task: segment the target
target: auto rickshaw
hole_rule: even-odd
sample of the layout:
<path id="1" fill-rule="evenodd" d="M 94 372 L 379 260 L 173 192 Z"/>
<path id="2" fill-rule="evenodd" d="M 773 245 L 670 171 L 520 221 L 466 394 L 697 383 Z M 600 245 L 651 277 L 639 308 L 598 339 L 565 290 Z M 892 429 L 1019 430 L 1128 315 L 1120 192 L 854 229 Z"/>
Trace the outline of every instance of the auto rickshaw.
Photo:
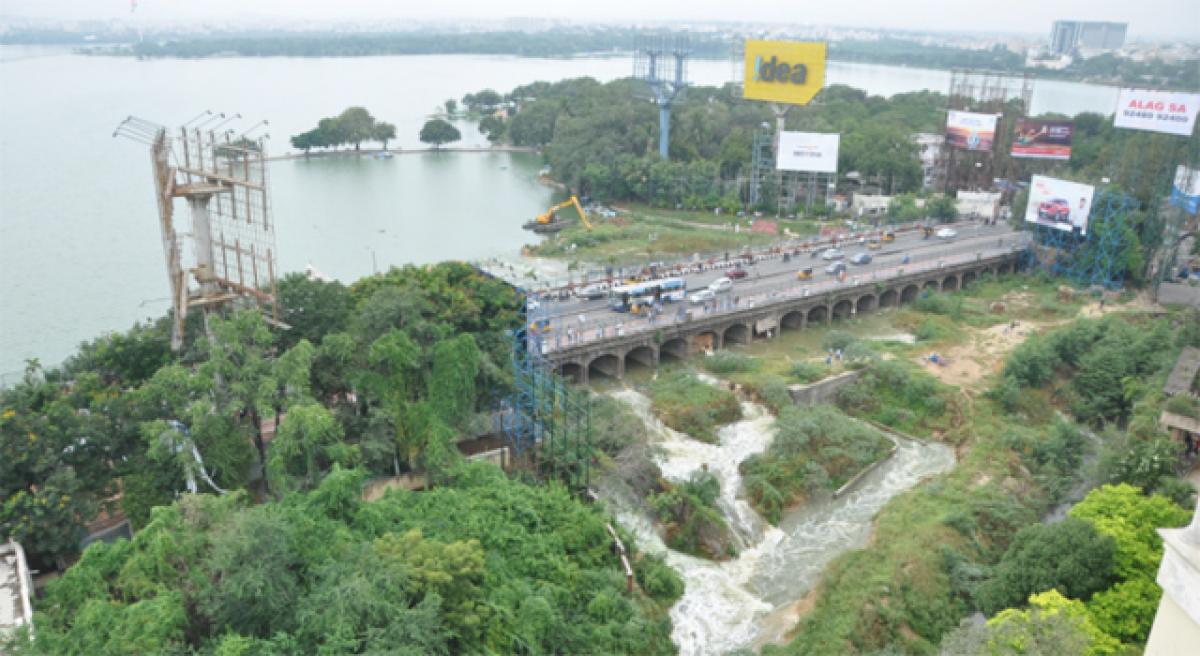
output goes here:
<path id="1" fill-rule="evenodd" d="M 805 268 L 797 272 L 796 276 L 798 280 L 811 280 L 813 277 L 813 268 Z"/>
<path id="2" fill-rule="evenodd" d="M 882 241 L 885 242 L 891 242 L 895 240 L 895 235 L 893 231 L 888 231 L 883 234 Z"/>
<path id="3" fill-rule="evenodd" d="M 881 242 L 875 239 L 868 241 L 867 246 L 868 250 L 879 250 L 882 246 Z"/>

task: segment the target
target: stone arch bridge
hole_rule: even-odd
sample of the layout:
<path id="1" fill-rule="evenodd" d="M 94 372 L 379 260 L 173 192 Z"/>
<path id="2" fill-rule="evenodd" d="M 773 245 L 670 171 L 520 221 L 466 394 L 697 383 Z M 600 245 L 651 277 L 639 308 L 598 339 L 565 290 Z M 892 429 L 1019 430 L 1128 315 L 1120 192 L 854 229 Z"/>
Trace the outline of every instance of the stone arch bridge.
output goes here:
<path id="1" fill-rule="evenodd" d="M 810 296 L 786 299 L 699 318 L 637 333 L 568 346 L 545 353 L 546 360 L 563 376 L 577 383 L 586 383 L 595 375 L 621 378 L 627 370 L 637 367 L 655 368 L 661 360 L 687 358 L 693 353 L 707 349 L 719 349 L 730 344 L 748 344 L 755 338 L 790 330 L 802 330 L 811 325 L 824 326 L 863 313 L 913 302 L 923 290 L 955 291 L 988 274 L 994 275 L 1014 272 L 1018 263 L 1018 253 L 1009 252 L 933 269 L 902 273 L 887 279 L 849 284 Z"/>

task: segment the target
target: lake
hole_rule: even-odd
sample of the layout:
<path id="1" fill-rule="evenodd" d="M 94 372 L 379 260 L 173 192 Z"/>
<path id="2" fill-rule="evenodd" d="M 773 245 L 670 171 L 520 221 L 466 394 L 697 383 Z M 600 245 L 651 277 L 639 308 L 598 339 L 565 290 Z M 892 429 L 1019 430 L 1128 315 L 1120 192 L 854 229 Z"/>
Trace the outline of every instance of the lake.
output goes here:
<path id="1" fill-rule="evenodd" d="M 535 59 L 501 56 L 442 55 L 351 58 L 232 58 L 140 61 L 130 58 L 76 56 L 61 48 L 0 46 L 0 321 L 0 385 L 18 379 L 26 357 L 57 365 L 82 341 L 165 312 L 168 293 L 146 147 L 110 135 L 129 114 L 174 127 L 207 109 L 242 114 L 244 127 L 267 118 L 268 150 L 276 155 L 290 149 L 287 138 L 354 104 L 398 126 L 393 147 L 416 148 L 419 128 L 443 101 L 488 87 L 504 92 L 522 83 L 587 76 L 606 81 L 631 74 L 630 58 Z M 391 159 L 321 158 L 277 161 L 269 165 L 281 271 L 297 271 L 309 264 L 345 282 L 395 264 L 514 255 L 533 238 L 518 226 L 549 205 L 553 191 L 533 181 L 541 162 L 537 156 L 505 153 L 457 154 L 402 154 Z M 950 72 L 878 65 L 830 62 L 826 79 L 883 95 L 923 89 L 948 90 Z M 1113 112 L 1116 88 L 1055 81 L 1036 83 L 1032 112 Z M 695 84 L 716 85 L 733 79 L 737 71 L 730 61 L 690 61 L 689 77 Z M 464 146 L 487 145 L 475 126 L 461 123 Z"/>

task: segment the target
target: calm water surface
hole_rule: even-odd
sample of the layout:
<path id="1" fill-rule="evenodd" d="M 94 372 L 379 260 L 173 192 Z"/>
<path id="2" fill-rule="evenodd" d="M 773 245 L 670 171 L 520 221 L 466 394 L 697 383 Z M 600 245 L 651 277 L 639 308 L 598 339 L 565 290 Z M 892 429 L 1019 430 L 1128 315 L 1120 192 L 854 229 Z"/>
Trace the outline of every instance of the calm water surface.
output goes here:
<path id="1" fill-rule="evenodd" d="M 56 365 L 82 341 L 165 311 L 167 290 L 146 148 L 110 135 L 119 122 L 131 114 L 174 127 L 206 109 L 243 114 L 245 126 L 266 118 L 270 152 L 286 152 L 288 137 L 353 104 L 397 125 L 396 147 L 417 148 L 419 127 L 443 101 L 488 86 L 504 92 L 521 83 L 586 76 L 608 81 L 631 73 L 628 58 L 533 59 L 499 56 L 407 56 L 356 58 L 247 58 L 139 61 L 127 58 L 81 57 L 58 48 L 0 46 L 0 384 L 13 382 L 28 357 Z M 279 161 L 270 165 L 281 270 L 299 270 L 309 263 L 346 282 L 393 264 L 514 255 L 532 238 L 518 226 L 550 202 L 552 191 L 532 181 L 540 163 L 536 155 L 482 154 L 402 155 L 389 160 L 347 158 Z M 943 71 L 833 62 L 829 65 L 828 82 L 848 84 L 882 95 L 922 89 L 946 90 L 950 75 Z M 1039 82 L 1033 100 L 1034 112 L 1112 111 L 1116 89 L 1062 82 Z M 729 61 L 693 61 L 688 68 L 697 84 L 723 84 L 737 73 Z M 487 144 L 473 125 L 460 124 L 466 146 Z"/>

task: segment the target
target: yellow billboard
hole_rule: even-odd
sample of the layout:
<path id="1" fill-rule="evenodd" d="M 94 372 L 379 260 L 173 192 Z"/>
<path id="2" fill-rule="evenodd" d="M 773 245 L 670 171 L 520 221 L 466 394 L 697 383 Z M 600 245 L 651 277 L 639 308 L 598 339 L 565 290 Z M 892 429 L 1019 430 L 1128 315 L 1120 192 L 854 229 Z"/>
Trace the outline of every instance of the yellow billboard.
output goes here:
<path id="1" fill-rule="evenodd" d="M 747 99 L 799 105 L 804 105 L 811 101 L 824 85 L 826 54 L 826 44 L 813 42 L 747 40 L 745 44 L 743 97 Z"/>

